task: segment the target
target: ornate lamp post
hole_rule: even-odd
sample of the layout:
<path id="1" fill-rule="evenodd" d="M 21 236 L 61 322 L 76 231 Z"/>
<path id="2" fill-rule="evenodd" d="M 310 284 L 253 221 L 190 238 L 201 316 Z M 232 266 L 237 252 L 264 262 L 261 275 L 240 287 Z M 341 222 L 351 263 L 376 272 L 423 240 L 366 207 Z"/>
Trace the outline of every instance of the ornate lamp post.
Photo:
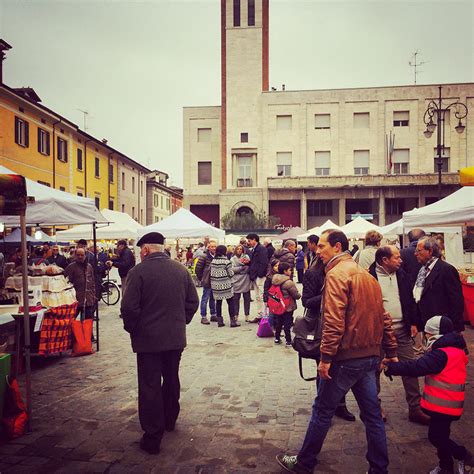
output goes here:
<path id="1" fill-rule="evenodd" d="M 458 124 L 455 128 L 456 132 L 460 134 L 464 132 L 465 126 L 461 121 L 468 115 L 468 109 L 466 105 L 458 101 L 450 103 L 449 105 L 443 106 L 442 90 L 442 86 L 439 86 L 439 96 L 437 101 L 431 100 L 424 115 L 424 122 L 426 125 L 426 129 L 423 135 L 427 138 L 430 138 L 437 127 L 437 153 L 436 160 L 438 175 L 438 199 L 441 199 L 442 170 L 444 150 L 445 120 L 445 115 L 448 110 L 453 109 L 455 117 L 459 120 Z M 436 123 L 432 120 L 435 116 Z"/>

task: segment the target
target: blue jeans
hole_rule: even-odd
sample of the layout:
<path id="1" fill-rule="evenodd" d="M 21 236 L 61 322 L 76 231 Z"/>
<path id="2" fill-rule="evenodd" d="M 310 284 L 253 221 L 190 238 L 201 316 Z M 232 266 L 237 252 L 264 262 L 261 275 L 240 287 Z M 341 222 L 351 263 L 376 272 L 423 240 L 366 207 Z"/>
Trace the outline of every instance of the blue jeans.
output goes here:
<path id="1" fill-rule="evenodd" d="M 312 414 L 302 447 L 297 457 L 299 465 L 311 472 L 317 463 L 317 456 L 321 450 L 326 436 L 331 424 L 331 420 L 341 399 L 352 389 L 361 413 L 361 419 L 365 425 L 368 448 L 366 457 L 370 466 L 369 473 L 386 474 L 389 462 L 388 457 L 385 427 L 382 419 L 380 406 L 378 402 L 376 379 L 380 361 L 377 356 L 364 358 L 333 362 L 330 369 L 331 380 L 320 380 L 318 389 L 318 393 L 313 406 Z"/>
<path id="2" fill-rule="evenodd" d="M 201 318 L 205 318 L 206 317 L 207 309 L 207 304 L 209 300 L 209 304 L 211 316 L 216 315 L 216 311 L 215 302 L 211 288 L 203 288 L 203 292 L 201 300 L 200 309 Z"/>

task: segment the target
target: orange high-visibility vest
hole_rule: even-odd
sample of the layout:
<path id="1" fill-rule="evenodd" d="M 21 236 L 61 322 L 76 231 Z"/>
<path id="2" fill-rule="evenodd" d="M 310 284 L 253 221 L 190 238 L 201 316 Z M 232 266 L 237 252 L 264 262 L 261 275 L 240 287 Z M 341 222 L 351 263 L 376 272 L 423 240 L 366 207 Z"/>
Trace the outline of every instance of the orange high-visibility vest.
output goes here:
<path id="1" fill-rule="evenodd" d="M 466 367 L 468 362 L 467 354 L 461 349 L 450 347 L 439 349 L 445 352 L 448 358 L 447 364 L 441 373 L 434 375 L 427 375 L 425 378 L 425 383 L 423 395 L 420 403 L 421 407 L 434 412 L 455 416 L 461 416 L 463 412 L 463 408 L 465 395 L 465 385 L 467 373 Z"/>

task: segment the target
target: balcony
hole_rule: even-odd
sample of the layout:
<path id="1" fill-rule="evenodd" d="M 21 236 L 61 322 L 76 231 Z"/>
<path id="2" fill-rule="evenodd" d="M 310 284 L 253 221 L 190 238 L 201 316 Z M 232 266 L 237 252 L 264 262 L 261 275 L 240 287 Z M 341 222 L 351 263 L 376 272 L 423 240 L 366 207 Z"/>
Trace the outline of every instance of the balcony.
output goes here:
<path id="1" fill-rule="evenodd" d="M 237 187 L 252 187 L 252 178 L 238 178 L 237 181 Z"/>
<path id="2" fill-rule="evenodd" d="M 380 175 L 369 175 L 325 176 L 277 177 L 271 177 L 267 178 L 267 185 L 269 189 L 301 189 L 342 188 L 347 187 L 353 188 L 399 186 L 436 186 L 438 182 L 438 175 L 434 173 L 427 173 L 423 174 L 393 175 L 382 174 Z M 458 185 L 460 181 L 459 173 L 443 173 L 443 185 Z"/>

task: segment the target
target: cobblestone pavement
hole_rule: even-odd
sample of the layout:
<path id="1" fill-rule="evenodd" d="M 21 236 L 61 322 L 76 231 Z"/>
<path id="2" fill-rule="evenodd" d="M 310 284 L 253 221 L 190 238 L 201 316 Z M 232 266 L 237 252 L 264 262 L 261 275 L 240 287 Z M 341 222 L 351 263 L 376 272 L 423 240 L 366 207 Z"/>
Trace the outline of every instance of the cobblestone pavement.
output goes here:
<path id="1" fill-rule="evenodd" d="M 32 379 L 33 395 L 33 432 L 0 448 L 0 471 L 8 473 L 20 472 L 197 473 L 249 472 L 262 473 L 279 473 L 274 456 L 283 451 L 295 452 L 301 446 L 315 393 L 314 383 L 302 381 L 298 373 L 296 353 L 290 348 L 275 346 L 272 339 L 257 339 L 256 325 L 243 323 L 241 328 L 203 326 L 197 314 L 188 329 L 188 346 L 183 355 L 181 370 L 182 391 L 180 415 L 175 433 L 165 433 L 160 456 L 153 456 L 140 451 L 138 443 L 141 433 L 137 415 L 137 389 L 135 357 L 131 350 L 128 336 L 123 330 L 117 307 L 104 308 L 101 319 L 101 351 L 91 356 L 78 358 L 54 357 L 35 365 Z M 421 473 L 436 465 L 436 456 L 427 439 L 427 428 L 409 423 L 403 389 L 399 377 L 392 382 L 384 378 L 382 390 L 383 405 L 388 418 L 386 426 L 390 452 L 390 472 Z M 321 454 L 317 472 L 332 473 L 364 473 L 367 469 L 365 458 L 366 443 L 364 428 L 359 419 L 353 423 L 335 419 Z M 453 423 L 453 436 L 474 450 L 473 366 L 470 366 L 467 390 L 466 412 L 461 421 Z M 474 345 L 474 331 L 470 327 L 465 333 L 472 353 Z M 351 410 L 358 413 L 354 398 L 349 394 L 348 405 Z"/>

